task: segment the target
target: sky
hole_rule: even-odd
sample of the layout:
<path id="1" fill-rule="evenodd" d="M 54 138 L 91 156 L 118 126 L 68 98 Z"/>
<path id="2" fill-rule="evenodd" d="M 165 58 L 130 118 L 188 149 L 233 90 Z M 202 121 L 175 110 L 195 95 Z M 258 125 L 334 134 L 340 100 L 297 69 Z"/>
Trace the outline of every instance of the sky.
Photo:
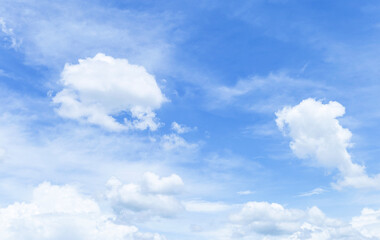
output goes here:
<path id="1" fill-rule="evenodd" d="M 254 240 L 277 240 L 380 239 L 380 164 L 378 160 L 380 136 L 380 5 L 379 1 L 281 0 L 220 1 L 126 0 L 94 1 L 0 0 L 0 238 L 6 240 Z"/>

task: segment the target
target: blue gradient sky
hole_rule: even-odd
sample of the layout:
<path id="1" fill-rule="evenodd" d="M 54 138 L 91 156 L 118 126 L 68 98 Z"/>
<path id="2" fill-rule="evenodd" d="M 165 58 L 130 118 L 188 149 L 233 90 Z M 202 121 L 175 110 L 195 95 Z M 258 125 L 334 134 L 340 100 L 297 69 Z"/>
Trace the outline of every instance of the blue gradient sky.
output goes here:
<path id="1" fill-rule="evenodd" d="M 315 205 L 329 217 L 352 225 L 353 217 L 360 215 L 363 208 L 380 209 L 379 187 L 362 188 L 348 187 L 337 189 L 331 185 L 342 175 L 336 168 L 327 168 L 298 157 L 289 146 L 292 137 L 281 132 L 277 126 L 275 113 L 287 106 L 295 106 L 305 99 L 312 98 L 327 105 L 329 101 L 339 102 L 345 109 L 345 115 L 338 118 L 340 125 L 352 132 L 351 147 L 347 149 L 353 162 L 366 167 L 366 172 L 370 177 L 380 173 L 379 155 L 380 117 L 380 42 L 380 3 L 376 1 L 306 1 L 280 0 L 224 1 L 205 0 L 193 1 L 130 0 L 116 1 L 0 1 L 0 151 L 0 207 L 5 208 L 17 202 L 32 202 L 32 191 L 44 181 L 59 186 L 72 186 L 81 194 L 92 199 L 116 216 L 116 223 L 137 226 L 142 232 L 156 232 L 170 239 L 285 239 L 293 234 L 275 230 L 246 230 L 243 223 L 230 223 L 233 215 L 248 202 L 279 203 L 287 209 L 309 209 Z M 142 66 L 153 76 L 161 92 L 168 100 L 154 110 L 160 126 L 157 130 L 148 129 L 140 130 L 110 131 L 98 124 L 63 117 L 58 113 L 59 105 L 52 102 L 54 98 L 65 87 L 60 81 L 65 64 L 78 65 L 78 59 L 92 58 L 100 52 L 115 59 L 127 59 L 130 64 Z M 107 181 L 114 176 L 126 184 L 139 182 L 146 171 L 162 177 L 176 174 L 184 181 L 184 190 L 174 197 L 184 205 L 192 201 L 223 205 L 223 210 L 193 212 L 189 210 L 168 217 L 164 214 L 153 214 L 151 209 L 136 210 L 123 205 L 132 215 L 123 215 L 105 196 Z M 222 229 L 228 229 L 234 224 L 241 224 L 242 236 L 230 233 L 214 234 Z M 126 110 L 109 115 L 122 125 L 124 118 L 131 119 L 130 113 Z M 355 228 L 361 235 L 355 239 L 380 239 L 380 232 L 365 235 L 364 230 Z M 188 129 L 187 133 L 179 133 L 171 128 L 173 121 Z M 167 138 L 172 140 L 170 147 L 164 145 Z M 48 239 L 64 239 L 62 234 Z M 312 239 L 303 234 L 299 239 Z M 321 189 L 314 194 L 307 194 L 316 189 Z M 327 239 L 335 239 L 331 233 Z M 81 235 L 77 239 L 88 239 Z"/>

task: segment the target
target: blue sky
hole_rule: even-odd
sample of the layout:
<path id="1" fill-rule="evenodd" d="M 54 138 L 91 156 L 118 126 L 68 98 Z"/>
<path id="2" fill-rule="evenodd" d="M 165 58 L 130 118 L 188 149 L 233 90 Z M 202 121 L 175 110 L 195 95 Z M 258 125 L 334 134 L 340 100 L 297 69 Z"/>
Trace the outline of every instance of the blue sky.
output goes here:
<path id="1" fill-rule="evenodd" d="M 280 0 L 230 1 L 201 0 L 197 1 L 48 1 L 0 0 L 0 234 L 5 240 L 24 239 L 122 240 L 253 239 L 380 239 L 380 166 L 378 162 L 380 127 L 380 73 L 379 69 L 380 5 L 377 1 L 302 1 Z"/>

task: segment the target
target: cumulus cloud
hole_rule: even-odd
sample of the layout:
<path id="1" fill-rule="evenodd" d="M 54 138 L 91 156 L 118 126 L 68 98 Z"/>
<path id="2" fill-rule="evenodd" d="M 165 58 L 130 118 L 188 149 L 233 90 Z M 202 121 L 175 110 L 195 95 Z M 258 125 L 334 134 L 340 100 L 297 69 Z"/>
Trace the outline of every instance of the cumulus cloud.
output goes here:
<path id="1" fill-rule="evenodd" d="M 243 224 L 248 226 L 252 230 L 259 233 L 268 234 L 275 234 L 273 235 L 289 232 L 293 232 L 297 230 L 300 226 L 300 220 L 308 217 L 306 213 L 300 210 L 286 209 L 279 204 L 273 203 L 272 204 L 265 202 L 247 202 L 243 207 L 240 212 L 231 216 L 232 222 Z"/>
<path id="2" fill-rule="evenodd" d="M 135 129 L 143 130 L 146 129 L 155 130 L 160 126 L 155 117 L 154 110 L 158 109 L 167 100 L 158 86 L 154 77 L 146 71 L 144 67 L 131 64 L 125 59 L 119 59 L 99 53 L 94 58 L 79 59 L 79 64 L 66 64 L 61 74 L 60 82 L 63 86 L 63 90 L 57 93 L 53 100 L 54 103 L 58 105 L 57 112 L 61 117 L 82 121 L 101 126 L 109 130 L 118 131 L 122 130 Z M 122 113 L 127 113 L 130 119 L 124 118 L 122 123 L 116 120 L 116 116 L 120 115 L 123 117 Z"/>
<path id="3" fill-rule="evenodd" d="M 367 176 L 365 172 L 365 167 L 352 162 L 351 157 L 347 149 L 353 145 L 350 142 L 352 134 L 348 129 L 342 127 L 337 118 L 343 116 L 345 112 L 345 108 L 338 102 L 332 101 L 326 104 L 309 98 L 297 105 L 292 107 L 286 107 L 276 113 L 277 118 L 276 121 L 278 127 L 283 133 L 291 138 L 290 147 L 294 153 L 298 158 L 308 160 L 312 165 L 324 167 L 330 169 L 338 169 L 342 178 L 334 186 L 338 188 L 346 186 L 351 186 L 357 188 L 374 187 L 378 187 L 380 182 L 380 174 L 372 178 Z"/>
<path id="4" fill-rule="evenodd" d="M 144 180 L 143 183 L 147 191 L 152 193 L 167 194 L 176 194 L 182 191 L 184 186 L 184 184 L 182 180 L 178 175 L 174 174 L 171 175 L 167 177 L 160 177 L 157 175 L 151 172 L 146 172 L 143 177 Z"/>
<path id="5" fill-rule="evenodd" d="M 45 182 L 34 189 L 32 200 L 28 203 L 22 202 L 15 203 L 0 209 L 0 231 L 1 239 L 8 240 L 41 240 L 46 239 L 64 240 L 68 239 L 73 240 L 149 240 L 164 240 L 165 238 L 158 234 L 142 233 L 134 226 L 121 225 L 114 222 L 115 217 L 111 214 L 104 213 L 96 202 L 92 199 L 79 193 L 74 187 L 66 185 L 64 186 L 58 186 Z"/>
<path id="6" fill-rule="evenodd" d="M 224 232 L 227 236 L 220 239 L 276 239 L 303 240 L 352 239 L 368 239 L 350 225 L 337 220 L 326 217 L 324 213 L 317 207 L 312 207 L 306 210 L 294 209 L 288 209 L 280 204 L 264 202 L 248 202 L 241 207 L 240 211 L 230 216 L 231 225 L 225 228 Z"/>
<path id="7" fill-rule="evenodd" d="M 144 179 L 141 185 L 133 183 L 124 184 L 119 180 L 115 178 L 110 179 L 107 184 L 109 188 L 107 194 L 107 198 L 113 202 L 114 209 L 122 214 L 137 213 L 141 213 L 142 216 L 152 216 L 169 217 L 173 216 L 183 209 L 183 207 L 181 203 L 174 195 L 181 191 L 183 186 L 182 180 L 179 176 L 174 174 L 168 177 L 161 178 L 155 174 L 149 172 L 144 174 Z"/>
<path id="8" fill-rule="evenodd" d="M 351 222 L 351 225 L 356 229 L 363 235 L 369 238 L 374 239 L 380 239 L 380 209 L 378 210 L 374 210 L 369 208 L 365 208 L 361 211 L 361 215 L 353 218 Z"/>

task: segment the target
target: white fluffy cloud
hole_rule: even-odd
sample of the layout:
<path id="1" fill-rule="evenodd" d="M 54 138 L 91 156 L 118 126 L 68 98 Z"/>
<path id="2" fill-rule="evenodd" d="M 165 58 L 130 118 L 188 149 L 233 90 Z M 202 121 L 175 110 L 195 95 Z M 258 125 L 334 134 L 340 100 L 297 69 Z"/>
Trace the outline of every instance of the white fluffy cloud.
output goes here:
<path id="1" fill-rule="evenodd" d="M 313 207 L 306 210 L 294 209 L 288 209 L 281 205 L 276 203 L 260 202 L 249 202 L 244 204 L 240 211 L 230 216 L 231 225 L 227 226 L 223 232 L 226 236 L 220 239 L 267 239 L 312 240 L 347 239 L 368 239 L 363 235 L 352 226 L 337 220 L 326 217 L 324 213 L 317 207 Z"/>
<path id="2" fill-rule="evenodd" d="M 143 182 L 141 185 L 133 183 L 124 184 L 119 180 L 115 178 L 110 179 L 107 184 L 109 188 L 107 194 L 107 198 L 113 202 L 114 209 L 122 214 L 136 213 L 140 213 L 144 216 L 154 216 L 169 217 L 176 214 L 184 208 L 181 203 L 174 195 L 181 191 L 183 187 L 182 179 L 177 175 L 173 174 L 170 176 L 161 178 L 155 174 L 149 172 L 144 174 L 143 178 Z"/>
<path id="3" fill-rule="evenodd" d="M 63 117 L 87 122 L 98 125 L 110 130 L 117 131 L 131 129 L 145 129 L 156 130 L 160 124 L 156 122 L 154 110 L 159 108 L 166 99 L 158 86 L 154 77 L 146 71 L 144 67 L 130 64 L 126 59 L 118 59 L 99 53 L 94 58 L 79 59 L 79 64 L 66 64 L 61 74 L 61 84 L 65 87 L 53 99 L 54 103 L 60 105 L 57 109 L 58 114 Z M 130 119 L 124 118 L 124 123 L 118 122 L 114 117 L 125 112 L 129 113 Z"/>
<path id="4" fill-rule="evenodd" d="M 364 208 L 361 213 L 361 215 L 353 218 L 351 222 L 351 225 L 356 229 L 363 235 L 369 238 L 378 239 L 380 239 L 380 208 L 379 210 L 375 210 L 368 208 Z"/>
<path id="5" fill-rule="evenodd" d="M 112 214 L 107 214 L 103 213 L 98 204 L 92 199 L 78 193 L 75 188 L 68 186 L 56 186 L 46 182 L 41 184 L 34 190 L 32 200 L 28 203 L 16 203 L 0 209 L 0 235 L 2 240 L 41 240 L 45 239 L 64 240 L 68 239 L 73 240 L 161 240 L 166 239 L 158 234 L 144 233 L 139 232 L 137 227 L 117 224 L 113 221 L 114 217 Z"/>
<path id="6" fill-rule="evenodd" d="M 365 167 L 352 162 L 351 157 L 347 150 L 351 145 L 350 141 L 352 134 L 348 129 L 342 127 L 337 118 L 343 116 L 345 112 L 345 108 L 337 102 L 331 101 L 327 104 L 311 99 L 306 99 L 299 104 L 293 107 L 286 107 L 276 113 L 277 118 L 276 121 L 278 127 L 283 133 L 291 137 L 290 147 L 296 156 L 301 159 L 310 160 L 313 165 L 320 166 L 330 169 L 339 169 L 342 178 L 334 186 L 338 188 L 345 186 L 350 186 L 358 188 L 369 187 L 378 187 L 380 182 L 380 176 L 378 175 L 373 178 L 368 177 L 365 172 Z"/>
<path id="7" fill-rule="evenodd" d="M 265 202 L 247 202 L 243 207 L 240 212 L 231 216 L 231 220 L 234 222 L 246 225 L 249 229 L 254 231 L 258 233 L 274 235 L 285 233 L 290 233 L 294 232 L 299 228 L 302 223 L 301 220 L 306 219 L 310 217 L 315 215 L 319 217 L 323 217 L 322 216 L 318 208 L 314 208 L 310 209 L 308 213 L 300 210 L 286 209 L 279 204 L 273 203 L 272 204 Z"/>
<path id="8" fill-rule="evenodd" d="M 174 174 L 171 175 L 167 177 L 159 177 L 159 176 L 155 174 L 150 172 L 146 172 L 143 177 L 144 180 L 143 183 L 147 191 L 152 193 L 167 194 L 175 194 L 180 192 L 183 190 L 184 184 L 182 180 L 178 175 Z"/>

